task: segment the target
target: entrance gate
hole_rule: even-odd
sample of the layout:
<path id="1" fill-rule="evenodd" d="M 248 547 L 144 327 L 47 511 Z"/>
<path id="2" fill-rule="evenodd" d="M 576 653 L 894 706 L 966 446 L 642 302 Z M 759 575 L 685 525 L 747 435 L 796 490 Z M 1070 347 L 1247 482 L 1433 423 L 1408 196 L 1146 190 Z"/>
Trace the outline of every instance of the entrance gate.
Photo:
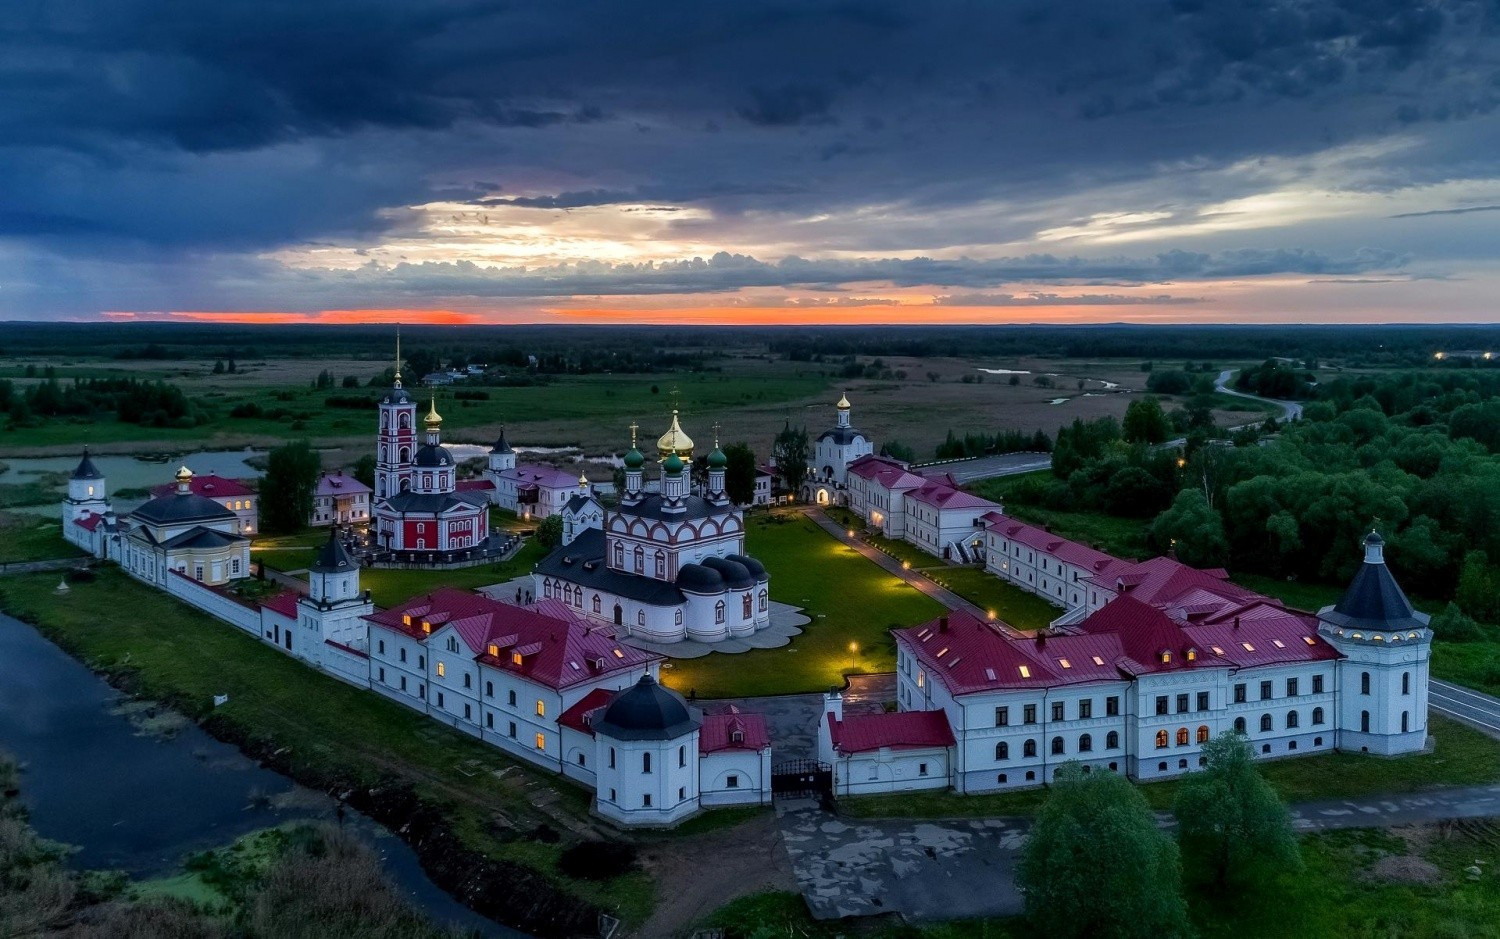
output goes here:
<path id="1" fill-rule="evenodd" d="M 772 774 L 772 798 L 810 797 L 820 798 L 832 796 L 832 771 L 830 765 L 814 760 L 803 759 L 775 764 Z"/>

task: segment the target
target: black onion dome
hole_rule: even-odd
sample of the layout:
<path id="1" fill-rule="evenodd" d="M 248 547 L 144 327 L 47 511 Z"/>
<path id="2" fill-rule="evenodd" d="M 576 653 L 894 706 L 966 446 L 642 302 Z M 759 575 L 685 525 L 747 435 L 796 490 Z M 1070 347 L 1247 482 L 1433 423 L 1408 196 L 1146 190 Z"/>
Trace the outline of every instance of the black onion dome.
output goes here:
<path id="1" fill-rule="evenodd" d="M 447 449 L 441 446 L 428 444 L 420 447 L 415 456 L 414 465 L 418 467 L 441 467 L 454 465 L 453 457 Z"/>
<path id="2" fill-rule="evenodd" d="M 768 581 L 768 574 L 763 564 L 752 557 L 736 554 L 729 554 L 726 558 L 745 567 L 756 582 L 763 583 Z"/>
<path id="3" fill-rule="evenodd" d="M 618 740 L 667 740 L 685 735 L 700 726 L 701 721 L 694 717 L 681 696 L 658 683 L 647 673 L 632 687 L 616 694 L 605 708 L 601 716 L 593 721 L 592 728 L 596 733 Z"/>
<path id="4" fill-rule="evenodd" d="M 412 398 L 404 388 L 398 387 L 393 387 L 382 399 L 381 403 L 391 405 L 412 403 Z"/>
<path id="5" fill-rule="evenodd" d="M 675 583 L 682 590 L 699 594 L 711 594 L 722 593 L 725 589 L 725 581 L 720 572 L 702 564 L 690 563 L 680 567 Z"/>
<path id="6" fill-rule="evenodd" d="M 704 560 L 703 564 L 715 570 L 721 574 L 724 580 L 731 589 L 746 589 L 754 586 L 755 581 L 750 571 L 743 565 L 727 558 L 711 557 Z"/>

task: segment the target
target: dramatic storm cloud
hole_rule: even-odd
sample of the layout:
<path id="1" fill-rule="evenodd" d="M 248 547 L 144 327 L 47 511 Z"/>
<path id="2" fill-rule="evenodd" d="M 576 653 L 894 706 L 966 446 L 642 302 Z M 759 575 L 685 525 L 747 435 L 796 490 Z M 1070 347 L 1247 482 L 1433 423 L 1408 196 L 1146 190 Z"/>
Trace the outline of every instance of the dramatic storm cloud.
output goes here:
<path id="1" fill-rule="evenodd" d="M 973 3 L 502 3 L 489 0 L 310 0 L 304 3 L 51 0 L 0 5 L 0 316 L 11 318 L 377 310 L 456 310 L 494 320 L 596 315 L 814 322 L 830 308 L 849 319 L 1025 321 L 1042 309 L 1083 319 L 1493 319 L 1500 187 L 1500 6 L 1490 0 L 1218 0 Z"/>

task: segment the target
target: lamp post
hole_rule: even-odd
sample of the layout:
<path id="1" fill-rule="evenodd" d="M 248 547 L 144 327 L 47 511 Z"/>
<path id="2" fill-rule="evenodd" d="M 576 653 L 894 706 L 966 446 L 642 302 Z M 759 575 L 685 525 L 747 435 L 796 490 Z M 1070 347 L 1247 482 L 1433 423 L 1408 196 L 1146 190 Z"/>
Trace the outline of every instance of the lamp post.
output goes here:
<path id="1" fill-rule="evenodd" d="M 857 668 L 857 660 L 858 646 L 857 642 L 851 642 L 849 646 L 851 654 L 851 671 Z"/>

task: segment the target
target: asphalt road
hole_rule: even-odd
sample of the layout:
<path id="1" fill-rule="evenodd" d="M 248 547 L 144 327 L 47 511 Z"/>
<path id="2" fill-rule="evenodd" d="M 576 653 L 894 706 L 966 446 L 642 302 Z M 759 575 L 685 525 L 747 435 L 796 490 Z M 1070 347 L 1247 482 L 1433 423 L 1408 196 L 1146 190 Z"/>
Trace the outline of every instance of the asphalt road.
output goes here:
<path id="1" fill-rule="evenodd" d="M 1232 396 L 1272 404 L 1281 408 L 1283 413 L 1280 419 L 1282 422 L 1302 419 L 1303 406 L 1296 402 L 1265 398 L 1234 390 L 1226 386 L 1236 370 L 1224 370 L 1219 375 L 1215 386 L 1217 391 Z"/>
<path id="2" fill-rule="evenodd" d="M 1429 708 L 1440 713 L 1476 727 L 1500 739 L 1500 699 L 1467 688 L 1431 678 L 1429 685 Z"/>

